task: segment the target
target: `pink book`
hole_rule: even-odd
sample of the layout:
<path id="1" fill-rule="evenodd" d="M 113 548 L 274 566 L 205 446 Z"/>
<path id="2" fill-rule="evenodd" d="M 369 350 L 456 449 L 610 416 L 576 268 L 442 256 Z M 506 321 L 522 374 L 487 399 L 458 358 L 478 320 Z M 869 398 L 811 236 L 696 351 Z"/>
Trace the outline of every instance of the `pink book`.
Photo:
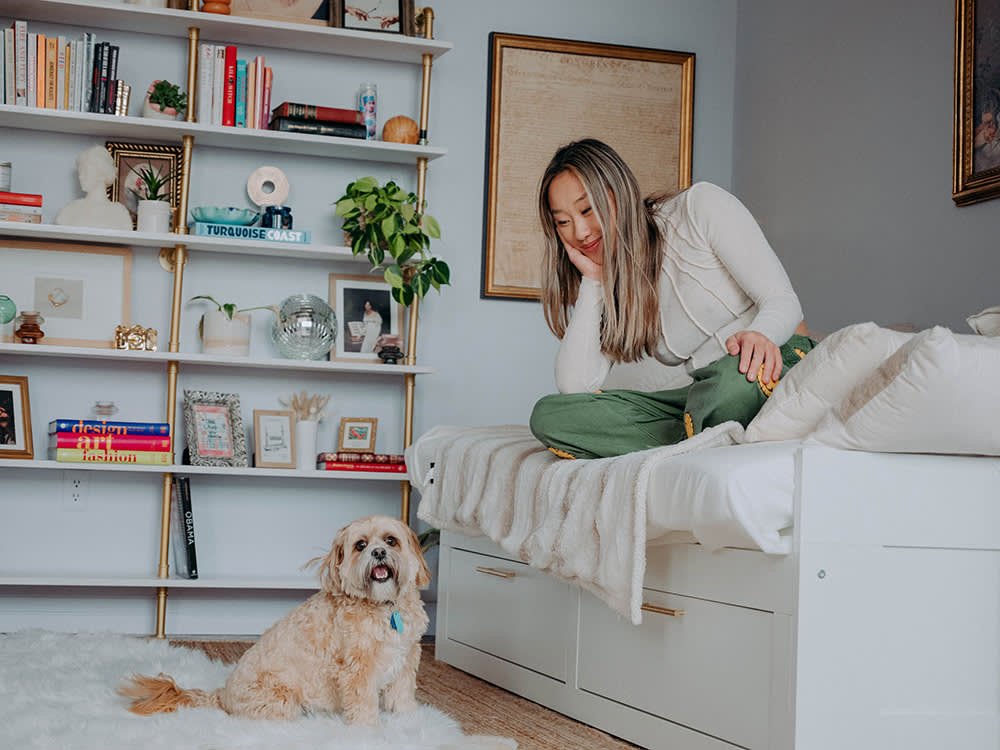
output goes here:
<path id="1" fill-rule="evenodd" d="M 265 71 L 265 57 L 259 55 L 255 57 L 255 66 L 254 70 L 255 78 L 255 110 L 254 127 L 259 128 L 267 128 L 267 114 L 263 107 L 264 95 Z"/>
<path id="2" fill-rule="evenodd" d="M 261 127 L 266 129 L 269 125 L 268 116 L 270 109 L 271 96 L 273 77 L 272 67 L 265 67 L 264 92 L 262 114 L 262 122 Z"/>

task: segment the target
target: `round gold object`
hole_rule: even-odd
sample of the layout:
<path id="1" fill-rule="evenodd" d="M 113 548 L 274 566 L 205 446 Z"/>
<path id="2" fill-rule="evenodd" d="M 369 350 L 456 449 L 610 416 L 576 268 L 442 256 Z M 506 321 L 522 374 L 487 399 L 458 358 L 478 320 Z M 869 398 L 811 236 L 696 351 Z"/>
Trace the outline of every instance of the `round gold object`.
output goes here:
<path id="1" fill-rule="evenodd" d="M 418 143 L 419 128 L 416 122 L 412 119 L 402 115 L 393 117 L 386 121 L 383 127 L 382 138 L 383 141 L 411 144 Z"/>

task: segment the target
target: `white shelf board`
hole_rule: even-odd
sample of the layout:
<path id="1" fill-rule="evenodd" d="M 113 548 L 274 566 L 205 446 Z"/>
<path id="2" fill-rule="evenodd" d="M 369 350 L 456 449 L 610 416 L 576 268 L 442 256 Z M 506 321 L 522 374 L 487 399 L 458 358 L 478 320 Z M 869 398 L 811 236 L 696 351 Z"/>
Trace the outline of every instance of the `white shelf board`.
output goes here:
<path id="1" fill-rule="evenodd" d="M 14 18 L 112 30 L 186 38 L 190 27 L 198 27 L 200 40 L 292 49 L 303 51 L 416 64 L 421 64 L 424 53 L 437 57 L 454 48 L 451 43 L 401 35 L 332 28 L 316 24 L 306 24 L 170 9 L 155 9 L 98 0 L 0 0 L 0 15 L 8 15 Z"/>
<path id="2" fill-rule="evenodd" d="M 319 586 L 315 578 L 303 577 L 226 579 L 228 578 L 200 578 L 196 579 L 144 577 L 136 576 L 95 576 L 51 574 L 4 575 L 0 573 L 0 586 L 63 587 L 128 588 L 157 588 L 161 587 L 193 589 L 245 589 L 268 590 L 318 590 Z"/>
<path id="3" fill-rule="evenodd" d="M 343 480 L 378 481 L 408 481 L 406 473 L 371 471 L 344 471 L 277 469 L 245 467 L 224 467 L 181 465 L 158 466 L 130 464 L 60 462 L 46 459 L 5 459 L 0 462 L 0 468 L 42 470 L 75 471 L 79 470 L 117 472 L 150 473 L 170 473 L 186 475 L 213 475 L 263 477 L 332 481 Z"/>
<path id="4" fill-rule="evenodd" d="M 445 155 L 448 150 L 441 148 L 379 141 L 219 126 L 182 121 L 169 121 L 147 118 L 66 111 L 2 104 L 0 108 L 0 127 L 4 127 L 78 135 L 88 135 L 108 138 L 175 143 L 181 144 L 185 135 L 193 136 L 195 146 L 295 154 L 328 158 L 339 158 L 412 165 L 419 156 L 432 160 Z"/>

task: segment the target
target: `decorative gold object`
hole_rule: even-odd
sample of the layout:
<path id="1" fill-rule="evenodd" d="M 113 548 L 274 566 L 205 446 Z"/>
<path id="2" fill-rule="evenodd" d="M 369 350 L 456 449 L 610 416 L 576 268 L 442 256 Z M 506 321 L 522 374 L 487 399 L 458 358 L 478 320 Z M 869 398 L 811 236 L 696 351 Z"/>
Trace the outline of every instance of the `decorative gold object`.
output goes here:
<path id="1" fill-rule="evenodd" d="M 116 327 L 114 339 L 114 348 L 122 350 L 157 351 L 158 345 L 158 330 L 151 328 L 146 328 L 137 324 L 130 326 L 120 325 Z"/>

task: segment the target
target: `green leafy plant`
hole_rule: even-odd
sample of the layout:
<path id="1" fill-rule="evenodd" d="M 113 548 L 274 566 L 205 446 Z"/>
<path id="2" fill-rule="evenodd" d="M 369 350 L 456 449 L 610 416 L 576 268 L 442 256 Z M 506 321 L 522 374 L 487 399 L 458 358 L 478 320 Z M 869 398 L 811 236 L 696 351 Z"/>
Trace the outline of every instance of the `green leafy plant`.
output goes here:
<path id="1" fill-rule="evenodd" d="M 162 111 L 168 108 L 175 108 L 179 113 L 187 109 L 187 95 L 181 92 L 178 85 L 165 80 L 160 80 L 153 83 L 149 95 L 149 102 L 154 103 L 159 105 Z"/>
<path id="2" fill-rule="evenodd" d="M 450 281 L 450 269 L 446 263 L 428 252 L 431 238 L 440 238 L 440 227 L 433 217 L 423 212 L 416 194 L 406 191 L 390 180 L 382 187 L 374 177 L 364 177 L 348 185 L 343 196 L 335 202 L 337 216 L 344 217 L 343 229 L 350 241 L 353 255 L 366 254 L 373 268 L 385 264 L 383 275 L 395 300 L 406 307 L 416 298 L 421 298 L 432 288 L 439 290 Z"/>
<path id="3" fill-rule="evenodd" d="M 171 170 L 162 175 L 148 160 L 146 165 L 138 168 L 134 166 L 130 170 L 137 175 L 140 181 L 140 190 L 137 191 L 129 187 L 129 191 L 139 200 L 169 201 L 169 193 L 166 188 L 167 184 L 179 173 L 179 168 Z"/>
<path id="4" fill-rule="evenodd" d="M 208 300 L 217 306 L 218 311 L 223 312 L 228 320 L 233 320 L 234 316 L 239 313 L 262 309 L 268 309 L 278 314 L 277 307 L 268 305 L 243 308 L 237 308 L 236 303 L 220 303 L 212 297 L 208 295 L 198 295 L 190 299 L 188 303 L 198 300 Z"/>

